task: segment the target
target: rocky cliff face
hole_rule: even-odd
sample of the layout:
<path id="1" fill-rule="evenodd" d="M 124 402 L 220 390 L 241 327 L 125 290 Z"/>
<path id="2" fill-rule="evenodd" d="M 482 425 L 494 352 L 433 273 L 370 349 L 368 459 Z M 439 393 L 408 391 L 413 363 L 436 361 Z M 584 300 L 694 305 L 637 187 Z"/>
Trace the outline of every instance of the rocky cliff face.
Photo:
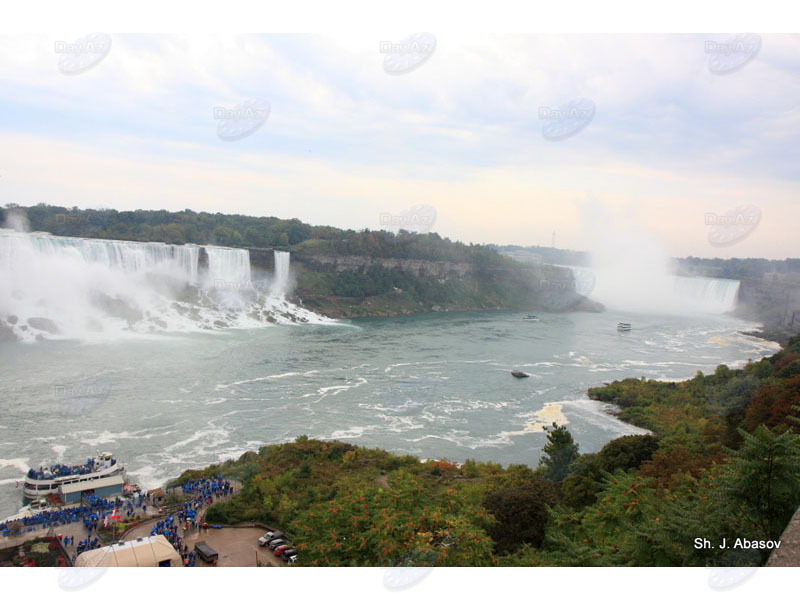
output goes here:
<path id="1" fill-rule="evenodd" d="M 742 279 L 739 294 L 738 303 L 734 314 L 744 319 L 753 320 L 763 323 L 765 332 L 775 333 L 778 337 L 789 336 L 800 332 L 800 274 L 786 274 L 770 273 L 761 278 Z"/>
<path id="2" fill-rule="evenodd" d="M 498 265 L 482 265 L 474 263 L 345 255 L 299 255 L 292 255 L 292 262 L 299 284 L 296 290 L 297 299 L 309 308 L 331 317 L 341 318 L 371 316 L 386 316 L 434 311 L 514 309 L 513 310 L 601 311 L 603 306 L 574 293 L 574 281 L 571 269 L 546 265 L 524 265 L 517 263 Z M 347 277 L 355 273 L 364 274 L 377 265 L 392 272 L 397 270 L 420 279 L 417 285 L 410 285 L 411 289 L 394 289 L 385 293 L 355 297 L 336 296 L 332 291 L 319 292 L 320 275 L 329 283 L 340 277 Z M 547 300 L 556 301 L 554 307 L 543 301 L 545 294 Z"/>
<path id="3" fill-rule="evenodd" d="M 404 271 L 423 277 L 433 277 L 437 279 L 462 279 L 473 274 L 473 265 L 469 263 L 462 263 L 409 259 L 384 258 L 365 256 L 341 256 L 319 255 L 306 256 L 300 255 L 292 255 L 293 264 L 300 264 L 311 269 L 324 272 L 339 272 L 351 270 L 367 269 L 378 264 L 388 269 L 399 268 Z"/>
<path id="4" fill-rule="evenodd" d="M 274 253 L 273 249 L 257 248 L 248 248 L 250 259 L 251 267 L 269 272 L 274 272 Z"/>
<path id="5" fill-rule="evenodd" d="M 497 281 L 518 281 L 521 276 L 532 282 L 560 280 L 569 281 L 572 277 L 570 269 L 551 265 L 529 265 L 517 264 L 513 266 L 490 266 L 482 268 L 471 263 L 409 259 L 384 258 L 364 256 L 292 255 L 293 265 L 301 265 L 310 269 L 322 272 L 332 272 L 355 271 L 379 265 L 389 269 L 397 268 L 421 277 L 433 277 L 440 280 L 479 278 Z"/>

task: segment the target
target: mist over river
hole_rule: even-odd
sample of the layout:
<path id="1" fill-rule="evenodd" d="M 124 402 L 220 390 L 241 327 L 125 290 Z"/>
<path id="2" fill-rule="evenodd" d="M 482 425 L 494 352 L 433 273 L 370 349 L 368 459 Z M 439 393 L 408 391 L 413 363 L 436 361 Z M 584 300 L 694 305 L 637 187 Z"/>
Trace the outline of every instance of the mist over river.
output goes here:
<path id="1" fill-rule="evenodd" d="M 682 379 L 724 363 L 733 367 L 775 352 L 777 345 L 736 333 L 753 325 L 725 315 L 652 315 L 609 312 L 542 314 L 540 322 L 527 322 L 516 312 L 443 313 L 320 324 L 284 324 L 229 330 L 161 333 L 105 340 L 50 340 L 0 345 L 0 517 L 13 513 L 22 505 L 21 490 L 14 487 L 28 468 L 58 462 L 80 464 L 100 450 L 112 451 L 125 464 L 133 480 L 150 489 L 188 468 L 205 466 L 266 444 L 290 441 L 300 435 L 339 439 L 428 458 L 475 459 L 536 465 L 545 440 L 544 425 L 554 421 L 568 424 L 583 452 L 595 451 L 614 437 L 641 431 L 612 417 L 603 405 L 587 400 L 587 387 L 626 377 Z M 616 332 L 617 321 L 633 322 L 633 332 Z M 508 371 L 519 368 L 532 376 L 515 380 Z"/>

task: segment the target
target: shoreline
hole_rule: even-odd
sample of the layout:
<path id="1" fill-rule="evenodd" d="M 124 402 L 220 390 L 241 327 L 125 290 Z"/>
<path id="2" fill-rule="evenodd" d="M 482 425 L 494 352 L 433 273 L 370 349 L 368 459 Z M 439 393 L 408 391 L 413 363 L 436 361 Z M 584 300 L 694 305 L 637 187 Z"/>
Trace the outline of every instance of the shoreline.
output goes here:
<path id="1" fill-rule="evenodd" d="M 624 411 L 622 407 L 606 400 L 593 397 L 589 392 L 592 388 L 588 388 L 581 400 L 589 400 L 596 406 L 598 411 L 616 420 L 621 423 L 643 431 L 643 433 L 624 433 L 612 439 L 631 435 L 659 435 L 650 429 L 621 416 Z M 528 433 L 546 431 L 541 425 L 545 425 L 545 421 L 554 416 L 563 416 L 563 403 L 555 402 L 546 404 L 540 413 L 546 413 L 547 419 L 536 419 L 536 424 L 530 421 L 525 424 L 524 431 L 514 432 L 518 435 Z M 169 477 L 164 481 L 173 483 L 185 477 L 191 472 L 203 471 L 216 466 L 221 463 L 212 463 L 196 467 L 185 469 L 176 477 Z M 459 465 L 464 463 L 446 458 L 417 457 L 420 463 L 443 460 Z M 606 388 L 610 385 L 625 380 L 614 380 L 610 382 L 605 382 L 594 388 Z M 0 519 L 0 521 L 8 521 L 21 516 L 21 511 L 16 514 Z M 341 440 L 333 438 L 319 441 L 335 442 L 349 444 L 348 440 Z M 374 449 L 401 456 L 389 450 L 387 450 L 377 445 Z M 691 378 L 679 380 L 675 382 L 660 382 L 663 383 L 674 383 L 689 382 Z M 233 461 L 237 461 L 253 451 L 246 451 Z M 65 505 L 56 507 L 49 507 L 43 510 L 53 510 L 59 508 L 69 508 Z M 781 344 L 778 352 L 786 349 L 786 344 Z M 759 360 L 765 360 L 775 353 L 761 357 Z M 148 515 L 150 520 L 159 516 L 158 514 Z M 581 455 L 593 454 L 597 452 L 581 452 Z M 275 444 L 265 444 L 261 447 L 267 447 Z M 528 464 L 532 468 L 536 468 L 536 464 Z M 136 528 L 143 524 L 137 523 Z M 747 336 L 746 332 L 739 332 Z"/>
<path id="2" fill-rule="evenodd" d="M 545 314 L 590 313 L 601 313 L 607 311 L 605 306 L 588 298 L 565 310 L 552 311 L 542 306 L 444 306 L 436 304 L 425 307 L 416 306 L 412 308 L 405 306 L 401 307 L 393 306 L 388 303 L 382 303 L 372 304 L 370 299 L 358 304 L 351 303 L 349 298 L 330 296 L 301 296 L 293 293 L 287 298 L 292 302 L 303 308 L 317 313 L 324 317 L 339 320 L 347 320 L 367 318 L 385 318 L 446 313 L 481 312 L 515 312 L 526 313 L 535 312 Z M 328 302 L 323 306 L 317 304 L 317 299 L 324 299 Z M 345 300 L 341 304 L 336 300 Z"/>

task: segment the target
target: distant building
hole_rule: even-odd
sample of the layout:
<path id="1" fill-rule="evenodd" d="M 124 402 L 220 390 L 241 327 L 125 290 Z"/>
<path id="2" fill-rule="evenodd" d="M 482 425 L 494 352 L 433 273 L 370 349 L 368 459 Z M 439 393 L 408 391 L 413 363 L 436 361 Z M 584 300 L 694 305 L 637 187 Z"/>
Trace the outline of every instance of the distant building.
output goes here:
<path id="1" fill-rule="evenodd" d="M 157 567 L 166 566 L 177 567 L 182 566 L 182 558 L 163 534 L 124 542 L 119 542 L 80 554 L 75 561 L 75 567 Z"/>
<path id="2" fill-rule="evenodd" d="M 89 480 L 66 484 L 59 485 L 59 494 L 63 503 L 68 504 L 76 503 L 80 502 L 83 495 L 94 495 L 100 497 L 106 497 L 122 495 L 125 482 L 121 475 L 120 475 L 93 480 Z"/>

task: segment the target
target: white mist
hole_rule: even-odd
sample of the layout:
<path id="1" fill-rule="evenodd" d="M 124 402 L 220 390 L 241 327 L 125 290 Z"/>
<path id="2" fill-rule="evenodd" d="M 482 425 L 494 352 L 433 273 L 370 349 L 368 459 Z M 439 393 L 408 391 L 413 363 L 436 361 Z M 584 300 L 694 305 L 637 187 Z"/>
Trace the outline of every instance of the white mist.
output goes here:
<path id="1" fill-rule="evenodd" d="M 626 215 L 622 218 L 610 214 L 604 209 L 595 204 L 586 207 L 583 212 L 585 241 L 591 256 L 592 269 L 595 275 L 595 287 L 590 297 L 610 308 L 634 312 L 675 314 L 698 313 L 720 314 L 731 310 L 735 307 L 739 286 L 739 281 L 721 279 L 678 277 L 671 272 L 669 256 L 655 233 Z"/>

